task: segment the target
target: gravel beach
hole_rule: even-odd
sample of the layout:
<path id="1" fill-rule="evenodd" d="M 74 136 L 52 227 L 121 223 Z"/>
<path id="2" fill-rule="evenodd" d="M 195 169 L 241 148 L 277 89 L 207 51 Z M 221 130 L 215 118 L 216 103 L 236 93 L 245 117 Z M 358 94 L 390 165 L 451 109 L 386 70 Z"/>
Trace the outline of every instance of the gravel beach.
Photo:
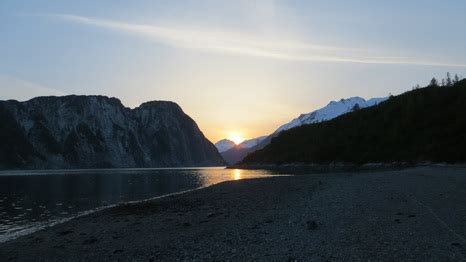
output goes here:
<path id="1" fill-rule="evenodd" d="M 319 174 L 230 181 L 200 190 L 141 203 L 118 206 L 72 220 L 5 243 L 0 244 L 0 261 L 170 261 L 251 260 L 272 261 L 345 260 L 367 260 L 466 261 L 466 167 L 420 167 L 397 171 Z"/>

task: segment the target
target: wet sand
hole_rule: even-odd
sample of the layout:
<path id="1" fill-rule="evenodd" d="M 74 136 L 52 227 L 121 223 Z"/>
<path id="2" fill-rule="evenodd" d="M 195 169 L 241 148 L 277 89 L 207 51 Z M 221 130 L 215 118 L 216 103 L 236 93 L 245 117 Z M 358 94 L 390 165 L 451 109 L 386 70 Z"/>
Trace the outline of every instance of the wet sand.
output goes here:
<path id="1" fill-rule="evenodd" d="M 119 206 L 76 219 L 5 243 L 0 244 L 0 261 L 169 261 L 186 260 L 190 261 L 223 260 L 301 261 L 316 260 L 417 260 L 466 261 L 466 167 L 421 167 L 397 171 L 323 174 L 243 180 L 226 182 L 204 189 L 142 203 Z"/>

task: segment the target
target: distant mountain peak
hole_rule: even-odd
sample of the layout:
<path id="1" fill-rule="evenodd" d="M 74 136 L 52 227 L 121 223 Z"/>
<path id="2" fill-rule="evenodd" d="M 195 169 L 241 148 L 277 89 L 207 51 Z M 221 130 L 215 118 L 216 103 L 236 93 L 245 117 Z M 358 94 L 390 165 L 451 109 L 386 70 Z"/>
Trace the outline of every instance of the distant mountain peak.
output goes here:
<path id="1" fill-rule="evenodd" d="M 288 123 L 283 125 L 276 130 L 273 134 L 277 134 L 283 131 L 305 124 L 310 124 L 328 120 L 332 119 L 346 113 L 351 112 L 356 104 L 361 108 L 373 106 L 377 104 L 386 100 L 386 97 L 380 98 L 374 98 L 367 100 L 361 97 L 355 96 L 353 97 L 343 98 L 338 101 L 332 101 L 326 106 L 306 114 L 302 114 Z"/>
<path id="2" fill-rule="evenodd" d="M 233 148 L 243 149 L 250 148 L 251 148 L 258 145 L 259 144 L 267 138 L 267 136 L 263 136 L 252 139 L 246 140 L 241 143 L 237 145 L 232 141 L 228 139 L 223 139 L 214 144 L 215 145 L 220 153 L 226 152 L 227 151 Z"/>
<path id="3" fill-rule="evenodd" d="M 215 143 L 216 148 L 217 148 L 220 153 L 224 152 L 236 146 L 236 144 L 232 141 L 228 139 L 223 139 Z"/>
<path id="4" fill-rule="evenodd" d="M 268 136 L 259 137 L 255 139 L 248 140 L 237 146 L 233 146 L 226 150 L 220 152 L 226 161 L 230 164 L 234 164 L 243 159 L 247 154 L 265 147 L 271 140 L 271 138 L 277 136 L 280 132 L 306 124 L 316 123 L 332 119 L 346 113 L 352 112 L 357 103 L 359 109 L 375 105 L 384 101 L 387 99 L 386 97 L 380 98 L 365 99 L 361 97 L 355 96 L 354 97 L 342 98 L 337 101 L 331 101 L 326 106 L 306 114 L 302 114 L 288 123 L 281 126 L 274 132 Z"/>

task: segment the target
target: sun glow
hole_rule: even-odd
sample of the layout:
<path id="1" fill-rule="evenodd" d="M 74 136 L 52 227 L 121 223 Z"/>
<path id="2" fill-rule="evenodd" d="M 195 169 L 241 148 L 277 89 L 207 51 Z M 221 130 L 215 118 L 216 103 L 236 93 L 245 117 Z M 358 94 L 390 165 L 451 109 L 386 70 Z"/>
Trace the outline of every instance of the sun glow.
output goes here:
<path id="1" fill-rule="evenodd" d="M 244 141 L 244 137 L 243 139 L 239 134 L 234 133 L 232 134 L 227 138 L 232 141 L 237 145 L 238 145 L 242 142 Z"/>

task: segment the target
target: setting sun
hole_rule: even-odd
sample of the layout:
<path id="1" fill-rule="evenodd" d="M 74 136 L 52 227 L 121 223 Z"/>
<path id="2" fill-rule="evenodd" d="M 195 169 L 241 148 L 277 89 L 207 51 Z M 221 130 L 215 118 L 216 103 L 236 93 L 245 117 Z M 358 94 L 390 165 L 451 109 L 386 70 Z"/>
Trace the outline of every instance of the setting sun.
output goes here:
<path id="1" fill-rule="evenodd" d="M 238 134 L 236 133 L 231 134 L 228 138 L 228 139 L 232 141 L 237 145 L 241 144 L 240 143 L 244 141 L 244 138 L 242 137 Z"/>

